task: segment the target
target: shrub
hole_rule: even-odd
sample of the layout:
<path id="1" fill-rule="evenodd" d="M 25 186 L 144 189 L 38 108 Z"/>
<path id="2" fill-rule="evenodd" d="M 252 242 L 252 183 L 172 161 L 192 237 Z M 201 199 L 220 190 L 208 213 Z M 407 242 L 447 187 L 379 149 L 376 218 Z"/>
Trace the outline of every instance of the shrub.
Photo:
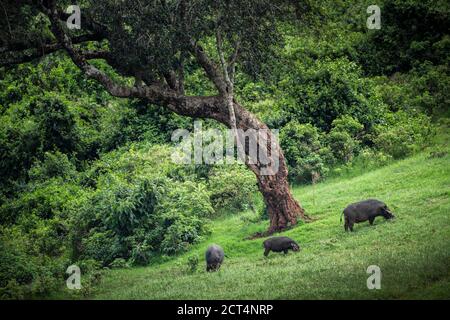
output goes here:
<path id="1" fill-rule="evenodd" d="M 427 141 L 434 132 L 432 125 L 428 116 L 421 114 L 410 115 L 403 111 L 397 111 L 399 112 L 388 114 L 386 117 L 387 121 L 382 125 L 377 125 L 375 128 L 375 134 L 373 138 L 373 141 L 378 150 L 397 159 L 406 157 L 418 151 L 426 145 Z"/>
<path id="2" fill-rule="evenodd" d="M 346 163 L 351 162 L 353 158 L 358 152 L 360 143 L 359 138 L 364 127 L 359 121 L 348 115 L 344 115 L 333 120 L 331 131 L 326 136 L 326 142 L 336 160 L 340 163 Z"/>
<path id="3" fill-rule="evenodd" d="M 449 115 L 448 101 L 450 100 L 450 95 L 447 89 L 450 85 L 449 69 L 448 65 L 433 66 L 428 60 L 415 67 L 407 74 L 396 73 L 391 78 L 381 77 L 378 90 L 383 100 L 389 107 L 391 111 L 405 110 L 411 112 L 418 110 L 436 118 L 441 116 L 448 117 Z M 448 43 L 450 43 L 450 37 L 448 37 Z"/>
<path id="4" fill-rule="evenodd" d="M 317 174 L 322 177 L 329 171 L 325 161 L 333 158 L 329 149 L 324 147 L 321 141 L 323 137 L 319 132 L 317 128 L 310 124 L 300 124 L 295 121 L 291 121 L 286 126 L 281 129 L 280 136 L 281 145 L 284 151 L 289 168 L 289 176 L 291 181 L 306 182 L 310 182 L 313 174 Z"/>
<path id="5" fill-rule="evenodd" d="M 364 128 L 364 126 L 357 120 L 351 116 L 347 115 L 343 115 L 333 120 L 332 125 L 332 131 L 343 132 L 347 133 L 347 134 L 353 138 L 357 137 L 361 132 Z"/>
<path id="6" fill-rule="evenodd" d="M 28 184 L 26 189 L 17 195 L 15 199 L 11 200 L 0 206 L 0 222 L 3 224 L 9 224 L 14 223 L 21 219 L 24 224 L 28 224 L 33 222 L 32 216 L 48 220 L 65 214 L 67 207 L 72 199 L 76 199 L 80 194 L 81 188 L 75 184 L 71 183 L 64 183 L 61 178 L 53 178 L 45 181 Z M 25 220 L 30 219 L 30 221 Z"/>
<path id="7" fill-rule="evenodd" d="M 326 137 L 327 143 L 330 148 L 331 149 L 335 159 L 343 163 L 351 162 L 358 146 L 358 143 L 351 137 L 349 133 L 341 131 L 336 130 L 332 130 Z"/>
<path id="8" fill-rule="evenodd" d="M 27 295 L 27 291 L 25 286 L 19 284 L 15 279 L 10 279 L 5 286 L 0 287 L 0 300 L 20 300 L 25 299 Z"/>
<path id="9" fill-rule="evenodd" d="M 113 261 L 116 257 L 120 255 L 122 247 L 117 243 L 116 238 L 111 230 L 107 230 L 103 232 L 101 232 L 95 229 L 91 229 L 90 233 L 87 237 L 83 239 L 81 244 L 82 252 L 81 259 L 85 259 L 92 258 L 98 261 L 100 261 L 107 265 Z"/>
<path id="10" fill-rule="evenodd" d="M 253 196 L 257 191 L 257 183 L 255 175 L 244 166 L 245 165 L 230 165 L 218 166 L 213 169 L 209 177 L 208 186 L 211 202 L 215 210 L 219 211 L 223 211 L 227 210 L 232 211 L 245 210 L 253 206 Z"/>
<path id="11" fill-rule="evenodd" d="M 43 181 L 52 178 L 56 177 L 60 177 L 67 180 L 72 179 L 76 176 L 76 169 L 73 163 L 71 163 L 67 155 L 58 151 L 54 152 L 45 152 L 43 161 L 37 161 L 29 171 L 28 174 L 31 180 L 36 181 Z"/>
<path id="12" fill-rule="evenodd" d="M 197 243 L 200 239 L 200 235 L 203 230 L 202 221 L 197 217 L 188 217 L 178 217 L 167 229 L 164 235 L 164 238 L 161 244 L 161 249 L 163 253 L 169 254 L 173 254 L 179 252 L 184 251 L 188 248 L 191 243 Z"/>
<path id="13" fill-rule="evenodd" d="M 182 170 L 174 170 L 174 166 L 170 161 L 170 149 L 157 147 L 148 150 L 141 145 L 123 149 L 110 155 L 96 165 L 100 169 L 93 178 L 97 187 L 96 191 L 89 191 L 74 201 L 70 224 L 73 253 L 73 259 L 95 259 L 105 266 L 120 258 L 128 260 L 129 264 L 140 265 L 148 264 L 153 256 L 158 253 L 173 254 L 184 250 L 197 241 L 207 232 L 206 220 L 213 212 L 210 200 L 210 194 L 204 183 L 189 180 L 190 176 L 185 176 Z M 176 181 L 169 177 L 175 171 L 184 178 L 188 178 L 184 181 Z"/>
<path id="14" fill-rule="evenodd" d="M 11 283 L 11 287 L 15 284 L 28 284 L 33 280 L 33 276 L 36 271 L 36 267 L 32 262 L 27 255 L 26 249 L 27 239 L 17 228 L 11 229 L 2 227 L 0 230 L 0 287 L 6 287 L 12 278 L 15 283 Z"/>
<path id="15" fill-rule="evenodd" d="M 129 266 L 126 260 L 122 258 L 118 258 L 114 260 L 110 265 L 111 268 L 127 268 Z"/>
<path id="16" fill-rule="evenodd" d="M 197 270 L 199 262 L 199 260 L 198 255 L 193 255 L 188 257 L 187 264 L 188 272 L 193 273 Z"/>
<path id="17" fill-rule="evenodd" d="M 63 282 L 63 274 L 66 261 L 64 257 L 50 257 L 41 252 L 35 247 L 34 240 L 16 226 L 12 228 L 5 228 L 3 226 L 0 230 L 0 298 L 5 299 L 17 299 L 37 297 L 43 297 L 57 289 Z"/>
<path id="18" fill-rule="evenodd" d="M 48 93 L 43 96 L 32 100 L 29 106 L 31 113 L 40 125 L 40 131 L 42 134 L 43 150 L 59 150 L 65 153 L 70 153 L 78 150 L 80 139 L 75 120 L 75 116 L 69 106 L 69 102 L 53 93 Z"/>
<path id="19" fill-rule="evenodd" d="M 288 68 L 277 86 L 280 96 L 277 100 L 276 109 L 280 108 L 284 111 L 279 117 L 281 122 L 285 119 L 311 124 L 322 131 L 329 131 L 332 127 L 332 122 L 341 115 L 350 115 L 364 125 L 368 126 L 381 116 L 385 108 L 380 97 L 376 94 L 374 82 L 362 76 L 362 70 L 356 63 L 349 61 L 347 57 L 331 58 L 323 58 L 319 59 L 315 57 L 293 64 L 281 68 Z"/>
<path id="20" fill-rule="evenodd" d="M 210 193 L 207 191 L 206 186 L 200 183 L 198 184 L 188 181 L 183 183 L 178 182 L 170 184 L 168 191 L 158 205 L 157 214 L 164 229 L 161 234 L 162 240 L 160 247 L 162 251 L 167 254 L 171 254 L 186 250 L 190 244 L 198 242 L 201 238 L 201 235 L 209 232 L 204 218 L 210 216 L 213 211 L 210 200 Z"/>
<path id="21" fill-rule="evenodd" d="M 145 240 L 144 242 L 136 243 L 132 246 L 132 249 L 130 259 L 130 264 L 135 265 L 147 265 L 150 261 L 152 255 L 152 251 L 153 247 L 148 243 Z"/>

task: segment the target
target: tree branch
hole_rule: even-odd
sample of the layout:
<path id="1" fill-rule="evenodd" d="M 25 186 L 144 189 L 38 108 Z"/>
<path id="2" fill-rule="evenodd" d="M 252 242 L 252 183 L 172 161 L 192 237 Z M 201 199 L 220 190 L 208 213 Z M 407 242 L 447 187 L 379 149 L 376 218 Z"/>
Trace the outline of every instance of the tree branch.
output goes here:
<path id="1" fill-rule="evenodd" d="M 55 42 L 57 43 L 49 43 L 34 47 L 27 47 L 27 44 L 23 43 L 14 43 L 0 48 L 0 53 L 7 52 L 4 57 L 0 58 L 0 66 L 10 66 L 14 65 L 33 61 L 35 59 L 43 57 L 45 55 L 55 52 L 59 50 L 64 49 L 61 43 Z M 75 44 L 79 44 L 90 41 L 98 41 L 103 40 L 96 35 L 86 34 L 88 35 L 83 35 L 73 38 L 72 43 Z"/>
<path id="2" fill-rule="evenodd" d="M 204 51 L 202 47 L 195 42 L 196 41 L 191 40 L 191 50 L 200 66 L 204 69 L 208 77 L 214 84 L 218 90 L 221 95 L 226 95 L 226 84 L 224 80 L 213 61 L 209 59 L 209 58 Z"/>
<path id="3" fill-rule="evenodd" d="M 155 83 L 151 85 L 129 86 L 117 83 L 106 74 L 88 62 L 89 59 L 100 58 L 108 58 L 107 52 L 99 51 L 91 51 L 83 52 L 74 46 L 75 42 L 77 38 L 71 39 L 64 29 L 55 6 L 54 2 L 46 7 L 42 5 L 42 10 L 48 17 L 51 23 L 51 30 L 58 43 L 47 44 L 43 54 L 60 49 L 64 49 L 74 63 L 87 77 L 95 80 L 102 84 L 105 88 L 112 96 L 121 97 L 132 97 L 145 99 L 151 103 L 166 107 L 178 114 L 198 118 L 211 118 L 230 126 L 230 121 L 228 113 L 223 111 L 225 107 L 223 97 L 223 95 L 217 96 L 198 97 L 194 96 L 186 96 L 175 90 L 169 89 L 165 86 L 159 83 Z M 201 47 L 192 41 L 192 50 L 199 63 L 204 69 L 209 77 L 213 79 L 219 90 L 222 94 L 226 92 L 226 85 L 220 72 L 215 65 L 208 57 Z"/>
<path id="4" fill-rule="evenodd" d="M 112 58 L 109 51 L 103 50 L 92 50 L 88 51 L 83 51 L 82 54 L 86 60 L 95 59 L 103 59 L 107 61 L 107 62 L 112 61 Z"/>
<path id="5" fill-rule="evenodd" d="M 217 28 L 216 35 L 216 44 L 219 57 L 223 72 L 226 85 L 226 93 L 232 95 L 233 85 L 229 76 L 228 71 L 228 67 L 224 57 L 223 48 L 222 38 L 221 35 L 220 30 L 221 29 Z"/>
<path id="6" fill-rule="evenodd" d="M 53 2 L 53 5 L 49 8 L 43 7 L 44 11 L 49 18 L 51 23 L 51 28 L 52 32 L 60 44 L 67 52 L 74 63 L 85 73 L 87 77 L 94 79 L 101 83 L 110 94 L 117 97 L 134 97 L 145 98 L 154 103 L 170 103 L 172 99 L 176 98 L 174 95 L 166 94 L 157 86 L 138 86 L 130 87 L 116 83 L 107 75 L 103 72 L 87 62 L 87 57 L 82 54 L 78 49 L 74 48 L 71 38 L 66 34 L 60 23 L 58 13 Z"/>
<path id="7" fill-rule="evenodd" d="M 236 62 L 239 54 L 240 46 L 240 42 L 238 39 L 235 44 L 234 51 L 233 53 L 228 60 L 228 72 L 230 79 L 230 81 L 234 83 L 235 69 Z"/>

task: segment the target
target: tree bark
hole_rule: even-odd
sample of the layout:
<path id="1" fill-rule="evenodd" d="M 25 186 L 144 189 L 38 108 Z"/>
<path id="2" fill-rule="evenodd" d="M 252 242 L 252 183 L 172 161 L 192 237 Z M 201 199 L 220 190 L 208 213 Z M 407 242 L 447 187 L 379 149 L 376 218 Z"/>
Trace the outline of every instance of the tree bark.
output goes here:
<path id="1" fill-rule="evenodd" d="M 274 176 L 269 176 L 257 175 L 259 189 L 263 196 L 266 207 L 268 212 L 270 223 L 268 234 L 281 231 L 297 224 L 298 218 L 308 221 L 309 217 L 305 214 L 304 210 L 300 205 L 293 197 L 290 191 L 287 176 L 287 170 L 285 160 L 282 153 L 280 156 L 280 166 L 278 174 Z"/>
<path id="2" fill-rule="evenodd" d="M 234 106 L 237 122 L 237 127 L 244 130 L 253 129 L 257 130 L 262 129 L 266 129 L 269 136 L 267 140 L 260 141 L 258 147 L 263 149 L 272 148 L 277 150 L 269 150 L 269 152 L 277 151 L 278 159 L 278 170 L 269 175 L 265 175 L 261 174 L 262 164 L 258 162 L 256 165 L 246 163 L 250 170 L 254 172 L 258 181 L 258 187 L 263 197 L 269 215 L 270 225 L 267 234 L 272 234 L 283 230 L 297 224 L 299 218 L 310 222 L 310 218 L 306 215 L 304 210 L 291 194 L 288 179 L 288 170 L 284 155 L 276 138 L 272 134 L 267 125 L 262 122 L 254 115 L 235 102 Z"/>

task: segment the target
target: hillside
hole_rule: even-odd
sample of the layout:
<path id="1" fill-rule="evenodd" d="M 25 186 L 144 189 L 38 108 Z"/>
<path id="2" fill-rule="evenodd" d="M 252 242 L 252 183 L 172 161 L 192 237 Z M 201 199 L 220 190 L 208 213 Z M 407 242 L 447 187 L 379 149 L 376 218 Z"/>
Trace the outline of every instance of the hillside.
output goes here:
<path id="1" fill-rule="evenodd" d="M 450 6 L 444 1 L 394 0 L 318 1 L 83 1 L 79 8 L 64 1 L 2 1 L 0 44 L 0 300 L 53 299 L 187 299 L 440 298 L 450 298 L 449 200 L 450 108 Z M 354 233 L 345 233 L 340 217 L 347 204 L 373 197 L 386 202 L 398 218 L 393 221 L 375 220 L 376 225 L 358 224 Z M 300 243 L 302 251 L 263 256 L 262 239 L 254 237 L 281 231 Z M 205 273 L 204 250 L 214 242 L 225 248 L 226 259 L 219 273 Z M 366 286 L 369 265 L 380 266 L 383 276 L 381 290 L 369 291 Z"/>
<path id="2" fill-rule="evenodd" d="M 88 298 L 101 299 L 273 299 L 390 298 L 450 298 L 450 208 L 449 153 L 442 157 L 430 157 L 429 151 L 391 165 L 356 177 L 317 184 L 314 190 L 311 186 L 295 188 L 294 195 L 317 221 L 300 225 L 284 234 L 298 240 L 302 248 L 300 252 L 286 255 L 271 253 L 268 258 L 263 258 L 262 239 L 244 240 L 248 235 L 266 228 L 266 222 L 255 222 L 252 212 L 246 212 L 221 218 L 212 222 L 212 234 L 188 252 L 172 260 L 140 268 L 107 270 L 100 284 Z M 391 206 L 396 215 L 396 220 L 386 221 L 377 217 L 374 227 L 365 222 L 357 225 L 354 233 L 345 233 L 339 219 L 340 213 L 346 204 L 369 197 L 380 198 Z M 216 273 L 205 273 L 203 252 L 210 242 L 222 245 L 227 256 L 221 270 Z M 378 265 L 382 272 L 381 290 L 368 290 L 366 286 L 366 270 L 369 265 Z M 187 258 L 197 254 L 201 260 L 195 273 L 187 272 Z"/>

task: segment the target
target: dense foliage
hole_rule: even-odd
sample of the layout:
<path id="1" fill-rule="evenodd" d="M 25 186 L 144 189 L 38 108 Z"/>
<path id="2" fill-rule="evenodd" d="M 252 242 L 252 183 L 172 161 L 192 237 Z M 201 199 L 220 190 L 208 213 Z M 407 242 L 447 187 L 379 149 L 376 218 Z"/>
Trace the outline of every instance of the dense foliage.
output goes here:
<path id="1" fill-rule="evenodd" d="M 56 53 L 39 61 L 0 71 L 0 298 L 21 298 L 47 295 L 62 286 L 66 268 L 75 262 L 85 273 L 94 275 L 97 268 L 147 264 L 156 259 L 184 251 L 208 233 L 208 222 L 216 215 L 262 206 L 253 197 L 257 189 L 255 177 L 241 165 L 206 166 L 178 165 L 171 162 L 172 144 L 169 137 L 176 128 L 192 129 L 192 121 L 141 101 L 113 99 L 96 83 L 86 79 L 65 55 Z M 367 4 L 363 0 L 350 5 L 328 0 L 321 6 L 312 4 L 296 25 L 280 24 L 286 42 L 262 60 L 262 69 L 271 70 L 254 79 L 239 69 L 236 78 L 236 98 L 273 128 L 280 129 L 279 138 L 289 166 L 291 183 L 311 183 L 335 175 L 352 166 L 381 166 L 392 160 L 404 158 L 422 149 L 428 143 L 437 120 L 448 116 L 450 77 L 448 59 L 449 46 L 447 2 L 384 0 L 382 4 L 382 29 L 368 31 L 365 26 Z M 193 69 L 186 77 L 186 91 L 194 95 L 211 91 L 199 69 Z M 167 61 L 157 54 L 161 44 L 167 43 L 162 36 L 140 53 L 162 67 Z M 134 41 L 139 34 L 118 30 L 118 38 Z M 207 20 L 197 16 L 198 31 L 207 33 Z M 252 55 L 252 43 L 246 43 L 246 54 Z M 221 127 L 210 121 L 204 121 L 204 127 Z M 126 42 L 121 42 L 124 50 L 118 54 L 126 54 Z M 132 69 L 137 62 L 132 60 L 127 66 Z M 205 17 L 212 8 L 205 6 Z M 243 25 L 251 27 L 251 19 Z M 150 14 L 145 23 L 153 21 Z M 103 15 L 104 19 L 118 17 Z"/>

